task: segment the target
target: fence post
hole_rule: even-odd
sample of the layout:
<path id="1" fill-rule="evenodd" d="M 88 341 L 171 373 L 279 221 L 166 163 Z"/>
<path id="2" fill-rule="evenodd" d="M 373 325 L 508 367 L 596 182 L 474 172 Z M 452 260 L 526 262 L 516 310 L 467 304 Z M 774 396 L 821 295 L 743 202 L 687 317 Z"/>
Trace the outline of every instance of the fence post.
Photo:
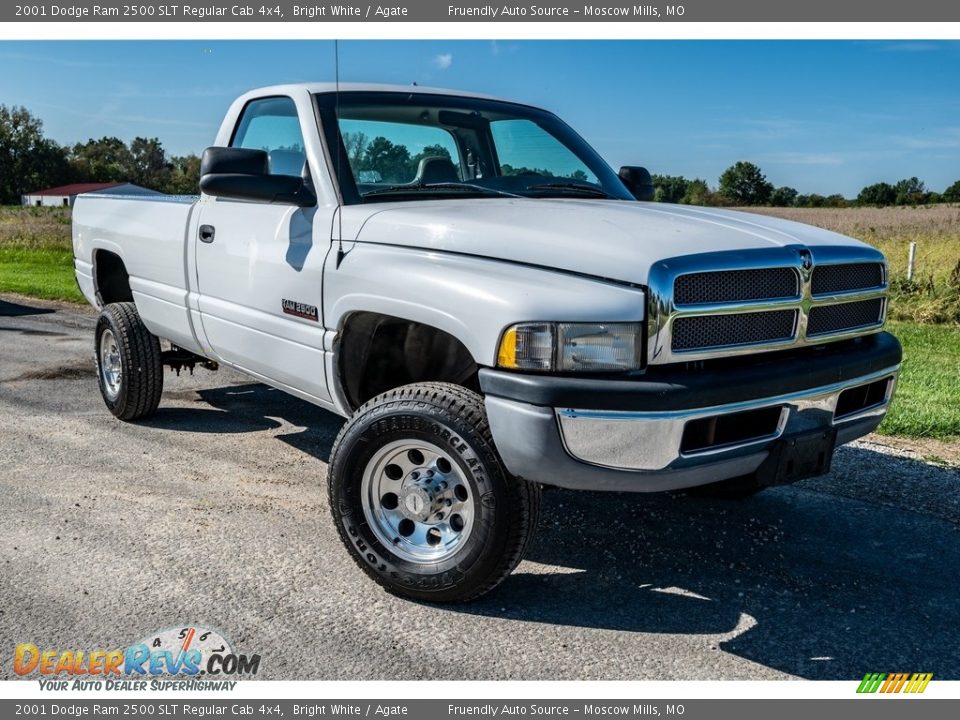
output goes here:
<path id="1" fill-rule="evenodd" d="M 909 251 L 907 273 L 907 281 L 911 282 L 913 279 L 915 267 L 916 245 L 917 246 L 916 242 L 911 242 L 909 246 Z"/>

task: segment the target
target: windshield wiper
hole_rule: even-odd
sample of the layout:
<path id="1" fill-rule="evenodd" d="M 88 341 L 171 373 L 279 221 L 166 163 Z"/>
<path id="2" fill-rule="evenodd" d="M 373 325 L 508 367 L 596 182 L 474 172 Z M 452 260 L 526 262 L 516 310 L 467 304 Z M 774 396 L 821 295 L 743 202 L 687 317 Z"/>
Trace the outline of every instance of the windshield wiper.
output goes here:
<path id="1" fill-rule="evenodd" d="M 526 190 L 533 191 L 541 190 L 567 192 L 606 198 L 613 198 L 610 194 L 594 186 L 585 184 L 569 182 L 555 182 L 553 183 L 546 183 L 527 186 Z"/>
<path id="2" fill-rule="evenodd" d="M 517 198 L 522 196 L 505 191 L 468 183 L 451 182 L 405 185 L 397 185 L 376 189 L 362 194 L 362 198 L 386 194 L 394 194 L 413 193 L 432 190 L 439 190 L 444 191 L 449 190 Z"/>

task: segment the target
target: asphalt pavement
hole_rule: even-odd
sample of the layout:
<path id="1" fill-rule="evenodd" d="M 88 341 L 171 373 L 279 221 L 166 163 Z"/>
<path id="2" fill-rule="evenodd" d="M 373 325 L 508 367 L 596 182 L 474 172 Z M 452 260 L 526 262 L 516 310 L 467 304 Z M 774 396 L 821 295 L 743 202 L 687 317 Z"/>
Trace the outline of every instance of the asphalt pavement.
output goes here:
<path id="1" fill-rule="evenodd" d="M 541 527 L 528 557 L 498 591 L 477 602 L 456 606 L 419 605 L 384 594 L 355 567 L 337 537 L 326 503 L 326 460 L 342 419 L 229 371 L 166 374 L 163 401 L 154 419 L 129 425 L 112 418 L 99 397 L 93 360 L 93 313 L 64 306 L 8 298 L 0 303 L 0 678 L 11 678 L 13 647 L 23 642 L 59 649 L 123 647 L 159 629 L 196 624 L 219 629 L 241 652 L 261 654 L 259 679 L 859 679 L 867 672 L 932 672 L 937 679 L 960 679 L 960 472 L 866 442 L 839 449 L 831 475 L 734 503 L 675 495 L 629 495 L 551 491 L 545 494 Z"/>

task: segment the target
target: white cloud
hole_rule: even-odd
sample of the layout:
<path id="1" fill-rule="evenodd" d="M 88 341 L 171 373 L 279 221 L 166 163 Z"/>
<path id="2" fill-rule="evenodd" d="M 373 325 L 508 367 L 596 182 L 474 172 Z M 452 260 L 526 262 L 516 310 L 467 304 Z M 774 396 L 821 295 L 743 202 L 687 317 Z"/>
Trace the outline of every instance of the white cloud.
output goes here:
<path id="1" fill-rule="evenodd" d="M 453 61 L 453 57 L 452 53 L 437 54 L 433 59 L 433 63 L 435 67 L 441 70 L 445 70 L 451 67 Z"/>

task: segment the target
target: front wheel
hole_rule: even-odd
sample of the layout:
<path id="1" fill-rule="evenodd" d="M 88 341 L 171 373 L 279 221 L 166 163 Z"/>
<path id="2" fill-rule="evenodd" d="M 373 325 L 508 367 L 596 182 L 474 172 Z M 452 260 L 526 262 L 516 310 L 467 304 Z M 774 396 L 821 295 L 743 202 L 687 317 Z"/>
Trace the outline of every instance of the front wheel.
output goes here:
<path id="1" fill-rule="evenodd" d="M 519 564 L 535 531 L 540 505 L 540 486 L 509 475 L 496 451 L 480 395 L 447 383 L 424 383 L 401 387 L 378 396 L 361 407 L 341 430 L 330 457 L 328 487 L 332 512 L 341 538 L 355 560 L 370 577 L 394 594 L 413 599 L 431 601 L 469 601 L 495 588 Z"/>

